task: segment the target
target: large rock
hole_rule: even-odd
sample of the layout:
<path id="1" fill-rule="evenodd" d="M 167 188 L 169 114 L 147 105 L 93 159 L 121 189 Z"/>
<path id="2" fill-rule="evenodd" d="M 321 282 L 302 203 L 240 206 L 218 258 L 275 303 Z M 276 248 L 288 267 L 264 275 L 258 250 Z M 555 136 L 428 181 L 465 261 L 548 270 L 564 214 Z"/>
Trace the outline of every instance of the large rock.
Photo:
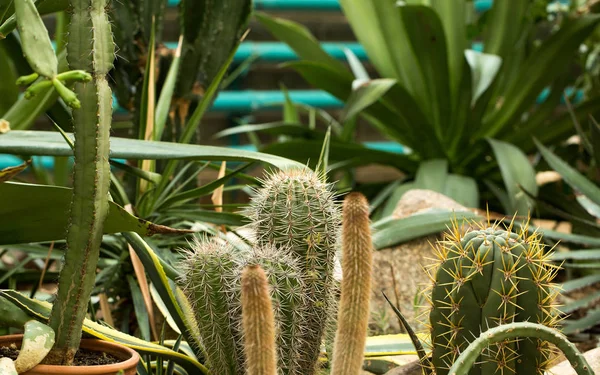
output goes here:
<path id="1" fill-rule="evenodd" d="M 415 319 L 420 312 L 418 308 L 420 293 L 429 283 L 429 279 L 423 268 L 431 263 L 435 257 L 432 245 L 439 239 L 441 235 L 432 235 L 413 240 L 391 248 L 374 252 L 374 275 L 371 304 L 372 316 L 372 327 L 379 333 L 396 333 L 403 332 L 398 321 L 382 295 L 382 290 L 395 303 L 397 294 L 401 311 L 415 330 L 421 330 L 425 327 Z M 468 209 L 442 194 L 428 190 L 415 189 L 406 192 L 398 203 L 392 215 L 395 218 L 404 218 L 436 209 L 446 209 L 458 211 L 467 211 Z"/>

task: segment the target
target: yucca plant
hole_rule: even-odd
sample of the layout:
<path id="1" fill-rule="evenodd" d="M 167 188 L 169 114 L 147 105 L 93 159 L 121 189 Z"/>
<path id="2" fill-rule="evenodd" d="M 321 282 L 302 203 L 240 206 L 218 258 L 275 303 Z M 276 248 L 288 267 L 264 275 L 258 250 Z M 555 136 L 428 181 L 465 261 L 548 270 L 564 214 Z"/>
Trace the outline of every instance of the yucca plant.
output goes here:
<path id="1" fill-rule="evenodd" d="M 538 1 L 494 1 L 492 8 L 477 23 L 483 30 L 475 36 L 467 32 L 475 3 L 466 0 L 414 1 L 399 2 L 392 0 L 373 1 L 340 0 L 343 10 L 358 40 L 365 49 L 380 78 L 371 79 L 354 56 L 348 53 L 351 70 L 325 52 L 307 29 L 293 22 L 257 12 L 257 17 L 274 36 L 285 42 L 298 54 L 300 61 L 285 64 L 298 72 L 312 85 L 326 91 L 346 103 L 341 121 L 351 134 L 355 115 L 362 117 L 383 136 L 404 146 L 409 152 L 404 155 L 385 154 L 362 158 L 361 147 L 343 137 L 333 137 L 330 157 L 335 161 L 344 161 L 345 166 L 376 162 L 393 165 L 416 179 L 397 188 L 393 204 L 401 193 L 410 187 L 431 189 L 447 194 L 471 208 L 479 205 L 478 192 L 495 193 L 507 214 L 526 215 L 534 202 L 519 189 L 519 183 L 535 195 L 537 187 L 526 154 L 535 150 L 532 135 L 545 143 L 556 143 L 571 132 L 569 114 L 553 117 L 565 90 L 574 81 L 569 70 L 579 47 L 596 28 L 600 17 L 586 9 L 557 17 L 561 22 L 544 38 L 536 39 L 537 25 L 533 10 Z M 315 159 L 317 141 L 291 139 L 261 149 L 268 152 L 301 160 Z M 597 110 L 600 97 L 582 99 L 574 111 L 580 119 Z M 472 50 L 471 43 L 483 41 L 483 52 Z M 541 104 L 536 104 L 536 99 L 547 88 L 550 92 Z"/>

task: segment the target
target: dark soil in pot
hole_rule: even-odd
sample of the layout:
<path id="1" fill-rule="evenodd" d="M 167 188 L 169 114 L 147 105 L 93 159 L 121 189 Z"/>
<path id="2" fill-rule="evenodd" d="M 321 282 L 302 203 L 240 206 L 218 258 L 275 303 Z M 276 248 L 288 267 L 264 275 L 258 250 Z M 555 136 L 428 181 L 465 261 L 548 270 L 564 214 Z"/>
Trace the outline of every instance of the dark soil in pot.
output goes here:
<path id="1" fill-rule="evenodd" d="M 73 366 L 90 366 L 107 365 L 121 362 L 121 360 L 111 354 L 84 349 L 80 349 L 75 356 Z M 16 345 L 13 347 L 0 347 L 0 357 L 7 357 L 15 361 L 20 351 Z"/>

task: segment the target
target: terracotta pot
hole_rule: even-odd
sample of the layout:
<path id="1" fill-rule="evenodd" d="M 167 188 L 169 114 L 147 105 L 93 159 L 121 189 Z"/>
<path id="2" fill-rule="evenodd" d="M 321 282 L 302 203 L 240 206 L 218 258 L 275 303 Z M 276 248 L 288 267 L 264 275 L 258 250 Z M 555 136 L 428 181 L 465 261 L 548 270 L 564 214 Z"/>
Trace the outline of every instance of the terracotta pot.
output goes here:
<path id="1" fill-rule="evenodd" d="M 121 345 L 100 340 L 90 339 L 82 339 L 80 347 L 86 349 L 110 354 L 118 358 L 123 361 L 114 364 L 94 366 L 67 366 L 39 365 L 27 372 L 20 375 L 44 375 L 53 374 L 70 375 L 115 375 L 122 369 L 124 375 L 136 375 L 136 367 L 140 359 L 139 355 L 136 351 Z M 20 348 L 23 335 L 8 335 L 6 336 L 0 336 L 0 347 L 5 347 L 14 344 Z"/>

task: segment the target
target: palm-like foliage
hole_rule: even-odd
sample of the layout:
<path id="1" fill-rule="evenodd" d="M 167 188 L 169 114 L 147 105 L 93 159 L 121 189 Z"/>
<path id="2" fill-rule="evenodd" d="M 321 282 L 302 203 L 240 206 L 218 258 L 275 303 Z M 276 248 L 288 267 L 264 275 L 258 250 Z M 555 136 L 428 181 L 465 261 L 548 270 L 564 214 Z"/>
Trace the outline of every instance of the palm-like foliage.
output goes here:
<path id="1" fill-rule="evenodd" d="M 498 195 L 507 212 L 525 214 L 531 206 L 531 200 L 520 192 L 518 184 L 526 186 L 535 194 L 536 187 L 532 169 L 527 168 L 526 153 L 534 149 L 532 135 L 546 143 L 555 143 L 571 131 L 569 116 L 553 117 L 565 89 L 572 80 L 569 69 L 579 46 L 594 30 L 600 20 L 600 16 L 591 14 L 564 15 L 559 28 L 541 41 L 535 38 L 538 30 L 531 12 L 537 1 L 496 1 L 489 13 L 483 16 L 486 21 L 481 34 L 472 37 L 467 34 L 467 23 L 473 11 L 473 2 L 464 0 L 394 1 L 341 0 L 341 4 L 357 38 L 362 44 L 381 78 L 369 79 L 356 59 L 349 55 L 351 71 L 323 51 L 314 37 L 302 26 L 289 21 L 258 14 L 259 20 L 278 38 L 290 45 L 302 60 L 288 64 L 313 85 L 346 102 L 342 120 L 350 119 L 359 114 L 384 136 L 403 145 L 412 151 L 407 155 L 397 156 L 392 164 L 413 175 L 418 174 L 430 182 L 418 186 L 438 190 L 441 185 L 452 191 L 477 191 L 477 187 L 487 186 Z M 292 141 L 268 149 L 267 151 L 290 157 L 302 158 L 308 151 Z M 575 110 L 579 118 L 599 109 L 600 97 L 585 98 Z M 471 43 L 483 40 L 483 53 L 470 49 Z M 332 140 L 332 157 L 346 147 Z M 547 88 L 550 93 L 541 104 L 536 104 L 536 99 Z M 489 158 L 493 153 L 499 166 L 501 177 Z M 431 164 L 417 171 L 418 162 L 427 161 Z M 360 164 L 361 154 L 351 157 Z M 498 182 L 503 180 L 505 191 L 499 188 Z M 471 176 L 476 182 L 459 176 Z"/>

